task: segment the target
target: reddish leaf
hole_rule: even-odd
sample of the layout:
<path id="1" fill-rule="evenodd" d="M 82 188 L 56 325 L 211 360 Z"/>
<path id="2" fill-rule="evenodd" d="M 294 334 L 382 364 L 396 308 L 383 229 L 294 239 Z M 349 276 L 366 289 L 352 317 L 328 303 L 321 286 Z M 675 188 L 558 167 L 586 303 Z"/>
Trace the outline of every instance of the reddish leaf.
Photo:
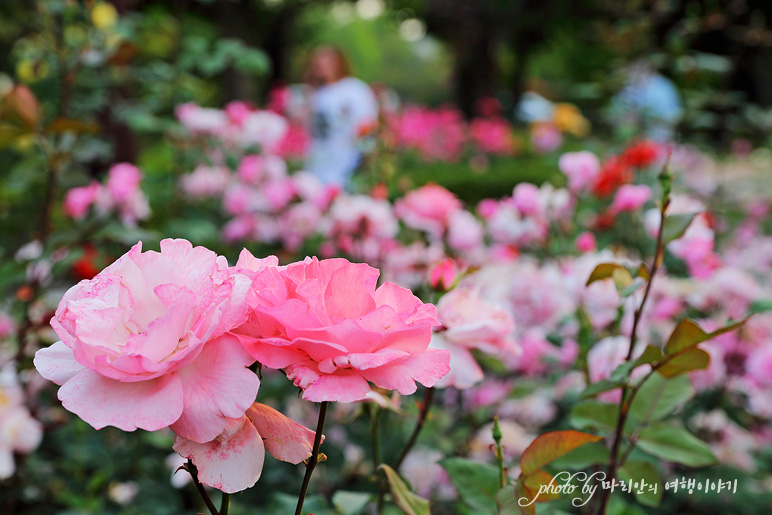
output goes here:
<path id="1" fill-rule="evenodd" d="M 541 469 L 539 469 L 530 474 L 522 477 L 522 484 L 527 496 L 532 499 L 538 495 L 535 502 L 546 502 L 560 498 L 560 494 L 543 492 L 544 493 L 539 494 L 540 487 L 543 485 L 549 485 L 554 479 L 552 475 Z"/>
<path id="2" fill-rule="evenodd" d="M 527 476 L 558 458 L 579 447 L 587 443 L 600 441 L 603 437 L 571 430 L 549 432 L 541 435 L 534 440 L 523 453 L 520 458 L 521 472 L 523 476 Z"/>
<path id="3" fill-rule="evenodd" d="M 36 97 L 28 87 L 24 85 L 16 85 L 3 99 L 6 104 L 28 127 L 32 128 L 36 127 L 40 119 L 41 109 Z"/>

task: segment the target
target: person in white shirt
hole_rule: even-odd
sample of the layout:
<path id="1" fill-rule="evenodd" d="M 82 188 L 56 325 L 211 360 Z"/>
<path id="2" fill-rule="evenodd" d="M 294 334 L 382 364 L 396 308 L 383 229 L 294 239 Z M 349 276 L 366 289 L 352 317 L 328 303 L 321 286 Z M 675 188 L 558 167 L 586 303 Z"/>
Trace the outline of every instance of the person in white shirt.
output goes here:
<path id="1" fill-rule="evenodd" d="M 309 125 L 312 141 L 306 168 L 324 183 L 338 185 L 342 188 L 346 188 L 361 158 L 361 152 L 357 144 L 361 131 L 377 122 L 378 116 L 378 107 L 374 94 L 367 84 L 356 78 L 351 76 L 346 58 L 340 50 L 330 47 L 321 47 L 314 51 L 310 60 L 307 75 L 307 82 L 314 88 L 310 100 L 310 116 Z"/>

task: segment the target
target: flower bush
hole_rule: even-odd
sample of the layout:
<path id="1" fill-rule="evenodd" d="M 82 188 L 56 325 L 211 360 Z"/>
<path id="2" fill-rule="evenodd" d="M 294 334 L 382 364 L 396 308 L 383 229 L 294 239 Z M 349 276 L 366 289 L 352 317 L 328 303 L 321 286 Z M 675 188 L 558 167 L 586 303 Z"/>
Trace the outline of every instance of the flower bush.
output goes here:
<path id="1" fill-rule="evenodd" d="M 364 168 L 349 191 L 324 187 L 301 167 L 309 135 L 283 113 L 288 100 L 277 91 L 267 109 L 235 101 L 220 109 L 180 102 L 156 147 L 133 163 L 80 166 L 67 138 L 52 130 L 30 88 L 16 84 L 2 95 L 4 123 L 39 137 L 57 177 L 45 221 L 31 242 L 2 232 L 7 253 L 0 284 L 9 297 L 0 307 L 0 499 L 13 512 L 71 511 L 109 513 L 228 512 L 233 492 L 233 512 L 297 513 L 522 513 L 572 511 L 592 513 L 688 512 L 766 513 L 760 493 L 769 481 L 770 362 L 772 241 L 762 173 L 769 162 L 763 151 L 722 161 L 684 145 L 639 139 L 604 144 L 588 136 L 589 122 L 571 105 L 558 104 L 523 135 L 494 109 L 466 122 L 456 109 L 413 106 L 389 114 L 363 137 Z M 508 180 L 496 195 L 477 198 L 439 172 L 425 184 L 400 168 L 417 158 L 425 165 L 457 162 L 484 183 L 493 171 L 486 163 L 548 168 L 541 182 Z M 564 471 L 603 473 L 604 477 L 657 487 L 626 494 L 600 487 L 589 504 L 576 507 L 571 496 L 544 495 L 542 488 Z M 665 486 L 681 476 L 709 483 L 738 480 L 737 492 L 700 496 Z M 88 131 L 72 130 L 77 141 L 88 141 Z"/>

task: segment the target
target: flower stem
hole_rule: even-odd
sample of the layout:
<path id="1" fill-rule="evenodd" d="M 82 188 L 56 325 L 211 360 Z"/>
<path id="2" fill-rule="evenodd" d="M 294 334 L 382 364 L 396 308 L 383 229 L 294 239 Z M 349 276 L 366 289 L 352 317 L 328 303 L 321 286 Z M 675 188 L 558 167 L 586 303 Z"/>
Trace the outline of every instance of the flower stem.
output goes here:
<path id="1" fill-rule="evenodd" d="M 423 401 L 423 405 L 418 420 L 417 424 L 408 442 L 404 448 L 399 458 L 394 467 L 394 470 L 398 472 L 404 460 L 414 446 L 425 423 L 430 409 L 434 400 L 435 392 L 434 388 L 426 388 Z"/>
<path id="2" fill-rule="evenodd" d="M 372 442 L 373 468 L 378 491 L 377 500 L 377 514 L 381 514 L 383 510 L 385 491 L 385 486 L 383 480 L 379 474 L 379 467 L 382 462 L 379 425 L 378 421 L 380 413 L 380 407 L 371 403 L 370 410 L 370 433 Z"/>
<path id="3" fill-rule="evenodd" d="M 493 438 L 495 442 L 496 448 L 495 452 L 499 474 L 499 489 L 504 488 L 507 482 L 507 477 L 504 465 L 504 460 L 503 451 L 501 443 L 502 437 L 503 436 L 500 428 L 498 416 L 494 417 L 493 434 Z"/>
<path id="4" fill-rule="evenodd" d="M 195 466 L 190 459 L 183 468 L 190 473 L 195 486 L 211 514 L 212 515 L 220 515 L 214 504 L 206 491 L 204 487 L 198 479 L 197 474 L 197 470 Z"/>
<path id="5" fill-rule="evenodd" d="M 647 282 L 641 302 L 635 312 L 630 336 L 629 347 L 625 362 L 631 362 L 637 337 L 637 331 L 651 288 L 654 278 L 662 262 L 664 250 L 664 242 L 663 237 L 667 211 L 670 201 L 670 182 L 672 178 L 667 171 L 668 160 L 666 161 L 660 176 L 663 188 L 662 200 L 660 207 L 660 223 L 657 235 L 655 251 Z M 608 470 L 605 481 L 614 481 L 619 465 L 619 452 L 630 407 L 643 381 L 638 386 L 631 389 L 629 395 L 625 398 L 626 389 L 622 389 L 619 405 L 619 412 L 609 459 Z M 605 514 L 610 496 L 610 489 L 604 489 L 599 502 L 599 515 Z"/>
<path id="6" fill-rule="evenodd" d="M 228 515 L 230 506 L 230 501 L 231 495 L 227 493 L 223 493 L 223 496 L 221 502 L 221 506 L 219 512 L 220 515 Z"/>
<path id="7" fill-rule="evenodd" d="M 302 509 L 309 485 L 312 474 L 314 469 L 318 463 L 319 457 L 319 451 L 329 402 L 325 401 L 321 403 L 315 437 L 313 447 L 312 454 L 308 462 L 297 504 L 295 515 L 302 515 Z"/>

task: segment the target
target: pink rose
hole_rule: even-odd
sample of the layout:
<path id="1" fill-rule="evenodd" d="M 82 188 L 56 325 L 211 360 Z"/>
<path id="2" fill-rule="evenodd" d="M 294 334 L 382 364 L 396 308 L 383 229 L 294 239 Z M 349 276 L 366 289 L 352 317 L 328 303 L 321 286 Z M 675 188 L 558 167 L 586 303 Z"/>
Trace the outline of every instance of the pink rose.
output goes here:
<path id="1" fill-rule="evenodd" d="M 649 187 L 645 185 L 624 184 L 618 189 L 612 204 L 609 210 L 613 214 L 627 211 L 632 212 L 641 208 L 651 197 L 651 191 Z"/>
<path id="2" fill-rule="evenodd" d="M 437 324 L 435 306 L 423 303 L 408 290 L 387 282 L 376 288 L 379 271 L 365 264 L 353 264 L 344 259 L 319 260 L 307 257 L 303 262 L 294 263 L 281 270 L 269 266 L 255 276 L 249 301 L 253 310 L 247 323 L 236 331 L 252 356 L 265 366 L 272 368 L 285 368 L 288 376 L 303 392 L 303 398 L 313 401 L 355 401 L 364 399 L 371 390 L 368 380 L 379 387 L 407 394 L 416 392 L 415 380 L 430 387 L 448 372 L 449 356 L 447 352 L 427 350 L 431 337 L 432 326 Z"/>
<path id="3" fill-rule="evenodd" d="M 231 123 L 239 126 L 243 125 L 248 116 L 254 111 L 247 102 L 241 101 L 232 101 L 224 106 L 224 111 Z"/>
<path id="4" fill-rule="evenodd" d="M 461 202 L 450 192 L 437 184 L 428 184 L 418 189 L 410 192 L 396 202 L 394 209 L 395 215 L 411 228 L 425 231 L 435 238 L 440 238 L 447 227 L 451 216 L 457 211 L 461 209 Z"/>
<path id="5" fill-rule="evenodd" d="M 429 280 L 430 285 L 435 289 L 441 291 L 446 291 L 451 289 L 454 285 L 459 274 L 459 272 L 455 263 L 451 258 L 444 258 L 443 260 L 436 264 L 430 269 Z"/>
<path id="6" fill-rule="evenodd" d="M 226 259 L 202 247 L 193 247 L 188 241 L 167 239 L 161 242 L 161 252 L 142 252 L 140 243 L 92 279 L 82 281 L 68 290 L 50 323 L 62 341 L 36 352 L 34 364 L 43 377 L 61 385 L 58 395 L 64 406 L 97 429 L 110 425 L 129 432 L 138 428 L 151 431 L 170 426 L 179 436 L 201 443 L 211 441 L 223 432 L 229 419 L 239 419 L 254 401 L 259 385 L 259 379 L 246 368 L 254 361 L 244 350 L 237 339 L 225 332 L 246 319 L 247 307 L 245 300 L 250 282 L 248 276 L 229 270 Z M 276 265 L 274 257 L 263 265 Z"/>
<path id="7" fill-rule="evenodd" d="M 561 171 L 568 179 L 568 187 L 574 193 L 585 190 L 592 186 L 601 169 L 600 161 L 592 152 L 586 151 L 571 152 L 561 155 L 558 165 Z"/>
<path id="8" fill-rule="evenodd" d="M 134 165 L 127 163 L 119 163 L 112 166 L 109 171 L 107 185 L 107 190 L 114 201 L 118 204 L 128 201 L 139 188 L 142 177 L 141 171 Z"/>
<path id="9" fill-rule="evenodd" d="M 576 240 L 575 245 L 577 250 L 583 253 L 593 252 L 597 249 L 596 240 L 594 234 L 590 232 L 584 232 L 579 234 Z"/>
<path id="10" fill-rule="evenodd" d="M 69 216 L 78 220 L 84 218 L 87 213 L 89 208 L 95 201 L 99 193 L 100 185 L 95 181 L 87 186 L 71 188 L 66 194 L 63 205 L 64 212 Z"/>

